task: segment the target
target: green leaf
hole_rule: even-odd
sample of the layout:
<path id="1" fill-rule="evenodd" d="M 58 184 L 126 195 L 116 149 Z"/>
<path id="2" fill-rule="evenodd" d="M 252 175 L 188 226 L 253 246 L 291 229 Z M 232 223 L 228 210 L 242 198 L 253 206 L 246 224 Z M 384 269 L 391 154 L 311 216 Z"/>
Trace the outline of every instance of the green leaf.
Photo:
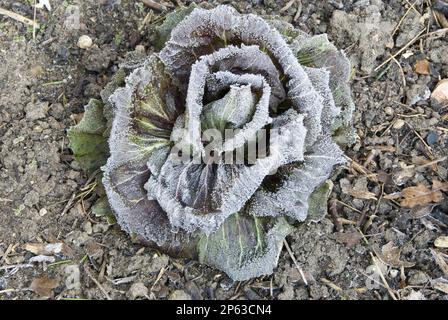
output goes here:
<path id="1" fill-rule="evenodd" d="M 257 100 L 255 94 L 251 92 L 251 85 L 246 85 L 244 86 L 231 86 L 229 91 L 222 99 L 216 100 L 204 106 L 203 112 L 201 116 L 201 129 L 204 131 L 208 129 L 215 129 L 220 131 L 224 136 L 225 129 L 235 129 L 240 128 L 251 120 L 255 110 Z"/>
<path id="2" fill-rule="evenodd" d="M 356 143 L 357 139 L 357 135 L 354 127 L 348 124 L 341 124 L 340 127 L 333 131 L 333 140 L 340 146 L 350 146 Z"/>
<path id="3" fill-rule="evenodd" d="M 198 6 L 196 4 L 192 3 L 190 6 L 181 8 L 171 13 L 167 14 L 162 24 L 155 27 L 156 33 L 156 39 L 154 45 L 156 51 L 160 51 L 164 45 L 169 39 L 171 35 L 172 30 L 188 15 Z"/>
<path id="4" fill-rule="evenodd" d="M 319 35 L 310 37 L 309 35 L 302 34 L 295 39 L 291 46 L 301 64 L 308 67 L 317 68 L 323 68 L 329 70 L 330 74 L 330 87 L 334 101 L 336 106 L 340 108 L 341 112 L 332 125 L 332 133 L 339 138 L 335 139 L 339 145 L 351 145 L 357 140 L 351 122 L 353 112 L 355 107 L 351 97 L 349 84 L 351 71 L 350 63 L 344 52 L 337 49 L 328 39 L 326 34 Z"/>
<path id="5" fill-rule="evenodd" d="M 308 215 L 307 220 L 314 222 L 318 222 L 326 216 L 327 212 L 327 202 L 333 188 L 333 184 L 331 180 L 327 180 L 322 184 L 316 188 L 310 196 L 308 202 Z"/>
<path id="6" fill-rule="evenodd" d="M 300 35 L 305 34 L 304 32 L 300 30 L 295 28 L 293 25 L 282 19 L 282 17 L 277 15 L 271 15 L 269 16 L 265 16 L 264 18 L 269 25 L 274 28 L 283 36 L 287 43 L 289 43 Z"/>
<path id="7" fill-rule="evenodd" d="M 153 242 L 160 246 L 168 243 L 174 248 L 178 248 L 180 244 L 187 242 L 188 235 L 181 231 L 173 233 L 167 215 L 155 200 L 149 200 L 144 185 L 164 162 L 171 147 L 170 136 L 174 123 L 180 113 L 181 103 L 176 90 L 157 55 L 150 55 L 144 65 L 134 70 L 126 79 L 126 86 L 118 89 L 108 98 L 114 107 L 115 117 L 109 140 L 110 156 L 106 165 L 102 167 L 104 176 L 103 183 L 108 197 L 109 203 L 115 214 L 118 222 L 125 231 L 136 234 L 148 242 Z"/>
<path id="8" fill-rule="evenodd" d="M 85 108 L 85 112 L 83 118 L 79 123 L 68 130 L 68 136 L 70 143 L 70 148 L 72 149 L 75 158 L 81 168 L 87 171 L 93 171 L 99 168 L 106 163 L 107 158 L 109 154 L 107 142 L 107 138 L 104 134 L 107 126 L 107 121 L 103 114 L 103 105 L 99 100 L 91 99 Z"/>
<path id="9" fill-rule="evenodd" d="M 292 226 L 288 224 L 284 218 L 258 218 L 250 214 L 242 213 L 236 213 L 227 219 L 217 231 L 209 236 L 203 235 L 198 244 L 199 260 L 200 262 L 219 269 L 225 272 L 235 281 L 242 281 L 251 278 L 272 273 L 277 264 L 278 257 L 282 247 L 284 238 L 292 231 Z"/>
<path id="10" fill-rule="evenodd" d="M 104 217 L 110 225 L 112 225 L 116 223 L 115 217 L 110 207 L 106 196 L 102 196 L 104 197 L 99 198 L 92 207 L 92 213 L 97 217 Z"/>

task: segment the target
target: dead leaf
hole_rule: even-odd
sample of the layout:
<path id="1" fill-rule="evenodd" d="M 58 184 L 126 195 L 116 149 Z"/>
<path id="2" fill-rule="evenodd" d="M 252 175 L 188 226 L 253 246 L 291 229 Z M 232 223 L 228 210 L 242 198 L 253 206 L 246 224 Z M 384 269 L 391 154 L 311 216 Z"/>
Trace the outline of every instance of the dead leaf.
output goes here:
<path id="1" fill-rule="evenodd" d="M 395 192 L 390 194 L 386 194 L 382 197 L 385 199 L 390 200 L 395 200 L 401 198 L 401 192 Z"/>
<path id="2" fill-rule="evenodd" d="M 429 75 L 430 73 L 430 68 L 428 60 L 424 59 L 420 60 L 417 60 L 414 66 L 414 70 L 417 74 L 424 75 Z"/>
<path id="3" fill-rule="evenodd" d="M 53 296 L 53 289 L 57 287 L 59 284 L 57 280 L 55 279 L 51 279 L 45 276 L 43 277 L 35 278 L 32 282 L 30 286 L 31 289 L 40 296 L 49 298 Z"/>
<path id="4" fill-rule="evenodd" d="M 448 191 L 448 183 L 443 183 L 434 179 L 432 189 L 429 188 L 423 184 L 406 188 L 401 191 L 401 195 L 404 199 L 400 202 L 400 206 L 412 208 L 418 205 L 424 205 L 428 204 L 432 202 L 437 203 L 443 200 L 443 195 L 441 191 Z"/>
<path id="5" fill-rule="evenodd" d="M 378 180 L 377 175 L 371 172 L 366 168 L 360 164 L 353 160 L 351 160 L 350 165 L 350 170 L 355 174 L 359 173 L 365 177 L 366 178 L 374 182 L 378 182 Z"/>
<path id="6" fill-rule="evenodd" d="M 442 190 L 440 191 L 448 192 L 448 183 L 444 183 L 439 181 L 435 179 L 432 180 L 433 185 L 433 189 Z"/>
<path id="7" fill-rule="evenodd" d="M 431 284 L 433 288 L 440 291 L 446 293 L 444 294 L 448 294 L 448 280 L 447 280 L 443 278 L 439 278 L 437 279 L 431 280 Z"/>
<path id="8" fill-rule="evenodd" d="M 440 236 L 435 240 L 434 245 L 439 248 L 448 248 L 448 236 Z"/>
<path id="9" fill-rule="evenodd" d="M 431 98 L 435 99 L 437 102 L 443 105 L 448 103 L 448 79 L 442 79 L 437 85 L 431 95 Z"/>
<path id="10" fill-rule="evenodd" d="M 349 194 L 355 198 L 359 199 L 376 200 L 377 200 L 376 195 L 372 192 L 369 191 L 367 185 L 367 178 L 365 177 L 361 177 L 355 181 L 353 187 L 348 179 L 341 179 L 340 182 L 341 188 L 343 192 Z"/>
<path id="11" fill-rule="evenodd" d="M 421 291 L 416 291 L 411 289 L 410 293 L 406 296 L 401 299 L 405 300 L 427 300 Z"/>
<path id="12" fill-rule="evenodd" d="M 427 219 L 426 218 L 422 218 L 420 221 L 427 229 L 432 231 L 441 232 L 440 228 L 433 223 Z"/>
<path id="13" fill-rule="evenodd" d="M 393 242 L 391 241 L 390 241 L 381 248 L 381 253 L 376 246 L 374 250 L 376 254 L 380 259 L 382 262 L 389 266 L 396 268 L 402 268 L 400 267 L 408 268 L 412 267 L 416 264 L 414 263 L 400 260 L 401 250 L 399 247 L 394 246 Z"/>
<path id="14" fill-rule="evenodd" d="M 432 204 L 430 205 L 423 206 L 419 205 L 414 207 L 410 210 L 409 215 L 411 219 L 420 219 L 430 214 L 436 205 L 434 204 Z"/>
<path id="15" fill-rule="evenodd" d="M 411 178 L 415 176 L 415 166 L 409 166 L 409 167 L 399 171 L 393 174 L 392 179 L 395 184 L 395 185 L 399 186 L 403 185 Z"/>
<path id="16" fill-rule="evenodd" d="M 442 271 L 446 277 L 447 275 L 448 277 L 448 265 L 444 258 L 438 251 L 431 249 L 430 250 L 436 263 Z"/>
<path id="17" fill-rule="evenodd" d="M 52 255 L 61 253 L 65 254 L 69 254 L 70 253 L 70 249 L 65 244 L 61 242 L 62 243 L 51 243 L 47 244 L 43 243 L 28 243 L 23 246 L 23 249 L 32 253 L 36 255 Z"/>

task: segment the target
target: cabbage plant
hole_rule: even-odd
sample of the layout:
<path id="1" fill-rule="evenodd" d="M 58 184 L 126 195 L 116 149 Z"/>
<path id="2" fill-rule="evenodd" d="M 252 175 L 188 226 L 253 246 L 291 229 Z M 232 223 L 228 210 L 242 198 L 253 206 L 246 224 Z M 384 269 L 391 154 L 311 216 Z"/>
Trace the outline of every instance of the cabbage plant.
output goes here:
<path id="1" fill-rule="evenodd" d="M 308 220 L 318 221 L 326 213 L 326 203 L 332 184 L 328 179 L 335 165 L 345 162 L 340 146 L 352 143 L 351 115 L 354 108 L 349 89 L 350 66 L 347 57 L 329 42 L 326 35 L 310 36 L 275 18 L 239 13 L 229 5 L 207 10 L 191 6 L 169 14 L 163 23 L 156 27 L 155 50 L 143 59 L 128 59 L 102 92 L 102 101 L 91 100 L 80 123 L 69 130 L 70 143 L 76 159 L 83 168 L 90 171 L 100 168 L 106 197 L 98 199 L 92 210 L 100 212 L 110 207 L 122 229 L 141 241 L 172 256 L 192 258 L 223 271 L 236 281 L 273 273 L 285 238 L 294 230 L 294 224 Z"/>

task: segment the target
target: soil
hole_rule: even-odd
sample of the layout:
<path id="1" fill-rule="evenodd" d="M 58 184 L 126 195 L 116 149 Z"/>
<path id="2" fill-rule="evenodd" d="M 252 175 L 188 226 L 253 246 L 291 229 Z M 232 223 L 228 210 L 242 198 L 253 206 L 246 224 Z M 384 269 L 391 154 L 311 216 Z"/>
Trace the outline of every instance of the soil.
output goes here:
<path id="1" fill-rule="evenodd" d="M 448 231 L 448 196 L 441 190 L 442 197 L 427 206 L 406 208 L 395 195 L 405 188 L 421 183 L 430 186 L 433 180 L 446 183 L 448 176 L 448 109 L 428 97 L 440 79 L 448 78 L 448 39 L 446 34 L 429 34 L 440 28 L 428 10 L 427 1 L 419 0 L 410 10 L 408 1 L 364 0 L 296 1 L 287 9 L 285 0 L 215 1 L 203 2 L 204 7 L 212 7 L 220 3 L 233 4 L 240 12 L 277 15 L 310 34 L 327 33 L 337 47 L 345 50 L 353 64 L 352 94 L 357 108 L 353 119 L 359 139 L 346 153 L 351 160 L 334 173 L 331 213 L 321 222 L 301 225 L 287 240 L 295 258 L 305 274 L 306 284 L 287 250 L 282 250 L 278 267 L 273 275 L 238 283 L 233 282 L 224 274 L 193 261 L 172 258 L 133 242 L 119 227 L 91 214 L 92 199 L 89 195 L 90 179 L 77 165 L 67 144 L 66 130 L 78 120 L 88 99 L 97 97 L 127 53 L 136 49 L 152 51 L 151 26 L 142 24 L 149 11 L 140 1 L 122 0 L 50 0 L 52 10 L 36 9 L 36 21 L 41 25 L 38 30 L 4 16 L 0 17 L 0 299 L 107 299 L 444 299 L 448 299 L 447 285 L 443 286 L 443 258 L 448 249 L 435 247 L 434 241 Z M 32 19 L 34 15 L 33 1 L 0 0 L 0 7 Z M 62 252 L 42 252 L 36 257 L 26 243 L 65 243 Z M 94 46 L 88 50 L 77 47 L 80 35 L 89 35 Z M 430 63 L 426 74 L 418 74 L 413 66 L 422 59 Z M 382 62 L 405 46 L 407 47 L 384 67 L 375 70 Z M 425 36 L 407 46 L 423 30 Z M 77 11 L 81 14 L 79 22 L 74 18 Z M 74 197 L 85 192 L 83 200 Z"/>

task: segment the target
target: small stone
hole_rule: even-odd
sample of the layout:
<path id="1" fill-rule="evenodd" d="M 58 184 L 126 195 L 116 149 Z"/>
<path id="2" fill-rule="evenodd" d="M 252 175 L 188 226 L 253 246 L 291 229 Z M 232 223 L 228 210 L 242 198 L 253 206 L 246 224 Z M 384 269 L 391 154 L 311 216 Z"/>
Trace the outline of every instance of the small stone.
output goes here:
<path id="1" fill-rule="evenodd" d="M 448 236 L 440 236 L 435 240 L 434 245 L 439 248 L 448 248 Z"/>
<path id="2" fill-rule="evenodd" d="M 407 89 L 406 96 L 406 103 L 409 105 L 413 105 L 421 101 L 427 100 L 431 95 L 431 91 L 429 89 L 424 83 L 419 83 L 417 84 L 412 85 Z"/>
<path id="3" fill-rule="evenodd" d="M 403 300 L 427 300 L 424 295 L 423 295 L 421 291 L 410 290 L 412 291 L 407 296 L 403 297 Z"/>
<path id="4" fill-rule="evenodd" d="M 283 291 L 278 295 L 278 299 L 281 300 L 290 300 L 294 299 L 294 288 L 290 285 L 286 286 L 284 286 Z"/>
<path id="5" fill-rule="evenodd" d="M 429 280 L 429 278 L 427 274 L 421 271 L 416 271 L 415 273 L 411 275 L 408 281 L 408 284 L 411 285 L 422 285 L 426 284 Z"/>
<path id="6" fill-rule="evenodd" d="M 395 42 L 396 47 L 402 47 L 408 43 L 412 39 L 417 36 L 420 31 L 422 26 L 421 21 L 422 16 L 418 12 L 414 11 L 410 11 L 409 14 L 404 17 Z"/>
<path id="7" fill-rule="evenodd" d="M 64 116 L 65 109 L 62 103 L 55 103 L 51 105 L 49 109 L 49 114 L 58 120 L 63 118 Z"/>
<path id="8" fill-rule="evenodd" d="M 148 288 L 141 282 L 136 282 L 138 283 L 134 283 L 130 288 L 127 294 L 131 299 L 135 299 L 141 297 L 146 297 L 148 293 Z"/>
<path id="9" fill-rule="evenodd" d="M 48 213 L 47 209 L 43 208 L 39 210 L 39 214 L 42 218 L 44 216 Z"/>
<path id="10" fill-rule="evenodd" d="M 39 102 L 31 102 L 26 105 L 25 109 L 26 115 L 26 119 L 30 121 L 41 119 L 46 117 L 46 114 L 49 108 L 49 106 L 48 102 L 43 102 L 37 101 Z"/>
<path id="11" fill-rule="evenodd" d="M 67 175 L 68 178 L 72 180 L 76 180 L 80 175 L 80 173 L 79 172 L 74 170 L 70 170 Z"/>
<path id="12" fill-rule="evenodd" d="M 102 233 L 106 232 L 109 228 L 109 225 L 104 223 L 97 223 L 92 226 L 93 233 Z"/>
<path id="13" fill-rule="evenodd" d="M 448 103 L 448 79 L 444 79 L 439 82 L 434 90 L 431 95 L 431 98 L 436 100 L 438 103 L 443 104 Z"/>
<path id="14" fill-rule="evenodd" d="M 33 76 L 37 78 L 43 75 L 44 73 L 45 72 L 43 67 L 39 65 L 36 65 L 31 67 L 30 71 L 32 75 Z"/>
<path id="15" fill-rule="evenodd" d="M 87 70 L 92 71 L 99 72 L 103 71 L 108 68 L 115 54 L 111 49 L 105 48 L 100 49 L 97 45 L 93 45 L 90 50 L 86 51 L 82 58 L 82 63 Z"/>
<path id="16" fill-rule="evenodd" d="M 221 281 L 220 282 L 220 287 L 225 291 L 227 291 L 231 289 L 234 284 L 234 281 L 231 279 L 227 277 L 226 277 Z"/>
<path id="17" fill-rule="evenodd" d="M 421 114 L 425 114 L 425 109 L 420 106 L 416 106 L 416 108 L 415 108 L 417 112 L 417 113 Z"/>
<path id="18" fill-rule="evenodd" d="M 170 295 L 168 299 L 171 300 L 191 300 L 191 296 L 189 294 L 182 290 L 174 290 Z"/>
<path id="19" fill-rule="evenodd" d="M 158 272 L 163 268 L 167 266 L 169 261 L 169 257 L 167 255 L 163 255 L 163 254 L 159 256 L 158 255 L 154 255 L 150 264 L 148 267 L 147 271 L 152 273 L 153 272 Z"/>
<path id="20" fill-rule="evenodd" d="M 404 126 L 405 122 L 405 121 L 401 119 L 397 119 L 393 125 L 392 127 L 397 130 L 402 128 Z"/>
<path id="21" fill-rule="evenodd" d="M 145 47 L 142 45 L 137 45 L 135 48 L 135 52 L 139 54 L 143 54 L 141 55 L 145 54 Z"/>
<path id="22" fill-rule="evenodd" d="M 386 107 L 384 110 L 384 111 L 386 114 L 387 115 L 393 115 L 394 113 L 393 108 L 391 107 Z"/>
<path id="23" fill-rule="evenodd" d="M 430 73 L 430 65 L 428 61 L 429 60 L 423 59 L 421 60 L 417 60 L 416 64 L 414 66 L 414 70 L 417 74 L 424 75 L 429 75 Z"/>
<path id="24" fill-rule="evenodd" d="M 395 269 L 391 269 L 389 272 L 390 277 L 392 278 L 396 278 L 399 273 L 399 271 Z"/>
<path id="25" fill-rule="evenodd" d="M 25 195 L 24 200 L 24 205 L 30 207 L 31 207 L 39 202 L 40 198 L 39 194 L 35 191 L 31 190 L 33 191 L 31 191 Z"/>
<path id="26" fill-rule="evenodd" d="M 82 49 L 86 49 L 90 48 L 93 44 L 93 42 L 91 38 L 87 35 L 82 35 L 78 40 L 78 44 L 77 42 L 78 47 Z"/>
<path id="27" fill-rule="evenodd" d="M 90 221 L 86 221 L 83 226 L 84 231 L 89 235 L 91 235 L 93 232 L 92 227 L 92 223 Z"/>
<path id="28" fill-rule="evenodd" d="M 16 138 L 12 141 L 14 145 L 20 144 L 19 143 L 24 141 L 25 139 L 25 137 L 24 136 L 20 136 Z"/>
<path id="29" fill-rule="evenodd" d="M 439 139 L 439 135 L 438 133 L 434 131 L 430 131 L 427 136 L 426 138 L 427 144 L 431 146 L 437 143 Z"/>

